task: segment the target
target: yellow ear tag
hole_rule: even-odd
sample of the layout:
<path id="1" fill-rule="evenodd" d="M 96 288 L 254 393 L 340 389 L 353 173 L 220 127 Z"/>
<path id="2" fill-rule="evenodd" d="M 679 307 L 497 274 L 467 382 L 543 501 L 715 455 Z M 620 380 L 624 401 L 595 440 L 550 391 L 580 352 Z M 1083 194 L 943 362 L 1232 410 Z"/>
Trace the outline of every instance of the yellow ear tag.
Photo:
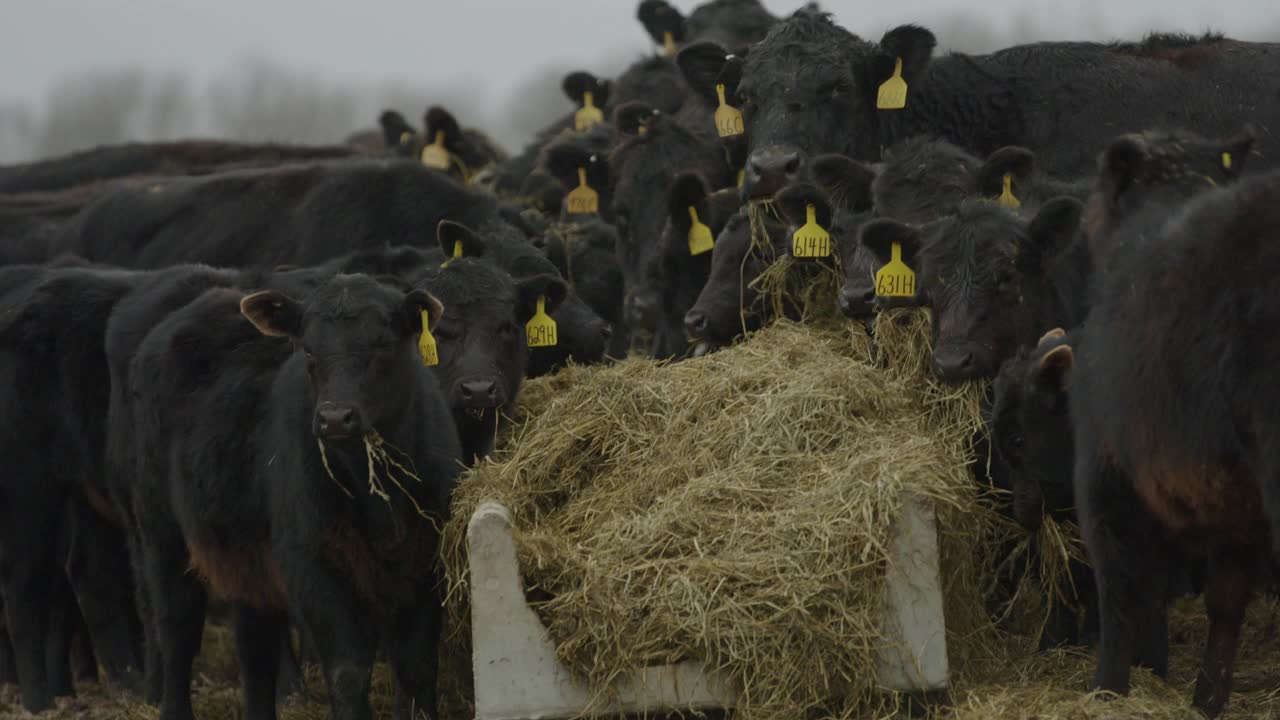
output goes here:
<path id="1" fill-rule="evenodd" d="M 907 84 L 901 75 L 902 67 L 902 60 L 899 56 L 895 61 L 895 67 L 892 76 L 879 87 L 876 108 L 886 110 L 901 109 L 905 107 L 907 98 Z"/>
<path id="2" fill-rule="evenodd" d="M 408 131 L 403 131 L 399 137 L 399 143 L 406 146 L 410 144 L 414 136 L 412 132 Z"/>
<path id="3" fill-rule="evenodd" d="M 1012 191 L 1012 176 L 1010 172 L 1003 175 L 1003 188 L 1001 194 L 997 199 L 997 203 L 1002 206 L 1009 209 L 1016 210 L 1021 207 L 1021 203 Z"/>
<path id="4" fill-rule="evenodd" d="M 720 83 L 715 85 L 719 103 L 719 105 L 715 112 L 714 117 L 718 135 L 722 138 L 740 135 L 744 133 L 744 122 L 742 114 L 737 108 L 727 104 L 724 84 Z"/>
<path id="5" fill-rule="evenodd" d="M 741 190 L 744 181 L 745 173 L 745 168 L 738 170 L 736 185 Z"/>
<path id="6" fill-rule="evenodd" d="M 916 282 L 915 272 L 901 260 L 901 247 L 900 242 L 891 242 L 891 261 L 875 273 L 875 288 L 877 297 L 911 297 L 915 295 Z"/>
<path id="7" fill-rule="evenodd" d="M 566 197 L 566 206 L 569 214 L 592 214 L 598 212 L 598 193 L 587 184 L 585 168 L 578 168 L 579 184 L 576 188 L 568 193 Z"/>
<path id="8" fill-rule="evenodd" d="M 1233 160 L 1232 155 L 1228 152 L 1222 152 L 1222 165 L 1224 169 L 1232 169 Z"/>
<path id="9" fill-rule="evenodd" d="M 806 209 L 806 222 L 793 234 L 792 255 L 799 258 L 829 257 L 831 253 L 829 232 L 817 223 L 814 204 L 807 204 Z"/>
<path id="10" fill-rule="evenodd" d="M 418 345 L 420 353 L 424 366 L 437 366 L 439 362 L 436 342 L 430 330 L 429 323 L 429 316 L 427 310 L 421 310 L 422 322 L 422 328 Z"/>
<path id="11" fill-rule="evenodd" d="M 691 225 L 688 235 L 688 243 L 690 255 L 695 256 L 711 251 L 714 247 L 714 239 L 710 228 L 700 221 L 695 207 L 691 206 L 688 209 L 691 219 Z"/>
<path id="12" fill-rule="evenodd" d="M 557 323 L 545 311 L 545 296 L 539 296 L 536 302 L 536 312 L 526 326 L 527 343 L 529 347 L 551 347 L 557 345 Z"/>
<path id="13" fill-rule="evenodd" d="M 463 246 L 461 240 L 456 240 L 454 246 L 452 256 L 446 259 L 441 265 L 442 268 L 446 267 L 455 259 L 463 257 Z"/>
<path id="14" fill-rule="evenodd" d="M 605 120 L 602 111 L 594 105 L 594 94 L 590 90 L 583 93 L 583 105 L 574 115 L 574 120 L 575 130 L 580 132 L 588 130 L 600 124 Z"/>
<path id="15" fill-rule="evenodd" d="M 420 155 L 420 160 L 423 165 L 438 170 L 448 170 L 450 166 L 450 153 L 444 146 L 445 132 L 441 130 L 435 133 L 434 143 L 424 147 Z"/>
<path id="16" fill-rule="evenodd" d="M 678 49 L 674 40 L 673 34 L 669 31 L 665 31 L 663 34 L 663 51 L 666 56 L 671 57 L 677 53 Z"/>

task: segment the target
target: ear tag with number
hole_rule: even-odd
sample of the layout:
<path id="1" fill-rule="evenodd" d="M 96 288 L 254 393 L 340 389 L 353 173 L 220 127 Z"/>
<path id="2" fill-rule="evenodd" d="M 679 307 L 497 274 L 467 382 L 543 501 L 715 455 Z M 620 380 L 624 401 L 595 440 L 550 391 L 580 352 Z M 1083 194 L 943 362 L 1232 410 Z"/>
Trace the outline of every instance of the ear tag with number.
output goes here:
<path id="1" fill-rule="evenodd" d="M 431 332 L 429 325 L 429 315 L 426 309 L 421 309 L 422 327 L 418 346 L 424 366 L 434 366 L 439 364 L 437 347 L 435 339 Z"/>
<path id="2" fill-rule="evenodd" d="M 719 103 L 714 115 L 715 122 L 718 134 L 721 138 L 737 136 L 744 133 L 744 122 L 742 114 L 737 108 L 732 106 L 727 103 L 724 83 L 718 83 L 715 87 Z"/>
<path id="3" fill-rule="evenodd" d="M 536 312 L 526 325 L 527 343 L 529 347 L 551 347 L 557 345 L 557 329 L 556 322 L 545 311 L 545 296 L 539 296 L 536 302 Z"/>
<path id="4" fill-rule="evenodd" d="M 1002 206 L 1009 209 L 1016 210 L 1022 205 L 1019 199 L 1013 194 L 1012 187 L 1012 177 L 1011 173 L 1005 173 L 1002 180 L 1003 186 L 1001 194 L 997 199 L 997 203 Z"/>
<path id="5" fill-rule="evenodd" d="M 688 235 L 688 244 L 690 255 L 695 256 L 711 251 L 714 247 L 714 239 L 710 228 L 700 221 L 695 207 L 691 206 L 688 209 L 691 220 L 691 225 Z"/>
<path id="6" fill-rule="evenodd" d="M 906 104 L 908 87 L 901 74 L 902 70 L 902 57 L 896 57 L 893 75 L 879 87 L 876 108 L 884 110 L 903 109 Z"/>
<path id="7" fill-rule="evenodd" d="M 875 273 L 875 288 L 877 297 L 914 297 L 916 288 L 914 271 L 901 260 L 901 247 L 900 242 L 891 242 L 891 261 Z"/>
<path id="8" fill-rule="evenodd" d="M 792 243 L 792 256 L 802 258 L 827 257 L 831 256 L 830 236 L 827 230 L 817 223 L 815 206 L 811 203 L 806 206 L 806 222 L 793 234 Z"/>
<path id="9" fill-rule="evenodd" d="M 448 170 L 451 163 L 449 151 L 444 147 L 445 131 L 440 130 L 435 133 L 434 143 L 424 147 L 420 156 L 420 160 L 423 165 L 438 170 Z"/>
<path id="10" fill-rule="evenodd" d="M 578 167 L 579 185 L 566 196 L 566 206 L 569 214 L 593 214 L 598 212 L 598 193 L 587 184 L 586 168 Z"/>
<path id="11" fill-rule="evenodd" d="M 594 93 L 590 91 L 583 92 L 583 104 L 581 108 L 575 112 L 574 117 L 575 130 L 580 132 L 589 130 L 597 125 L 601 124 L 604 120 L 603 112 L 594 105 Z"/>

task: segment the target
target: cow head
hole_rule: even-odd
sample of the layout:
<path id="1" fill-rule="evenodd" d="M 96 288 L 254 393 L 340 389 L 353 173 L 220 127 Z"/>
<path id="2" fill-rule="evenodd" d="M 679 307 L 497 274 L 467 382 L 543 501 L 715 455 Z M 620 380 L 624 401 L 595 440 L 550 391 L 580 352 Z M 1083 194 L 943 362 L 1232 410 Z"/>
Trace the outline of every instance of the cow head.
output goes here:
<path id="1" fill-rule="evenodd" d="M 313 409 L 313 431 L 317 438 L 335 441 L 357 439 L 377 429 L 396 425 L 406 405 L 406 389 L 416 385 L 415 373 L 422 371 L 416 348 L 425 311 L 429 328 L 438 325 L 445 309 L 439 300 L 424 290 L 401 292 L 364 275 L 337 275 L 323 284 L 303 303 L 273 289 L 251 294 L 240 300 L 240 312 L 264 335 L 290 337 L 305 359 Z"/>
<path id="2" fill-rule="evenodd" d="M 779 257 L 788 252 L 786 227 L 774 217 L 766 217 L 754 240 L 747 206 L 731 217 L 716 238 L 708 277 L 694 304 L 686 314 L 684 320 L 686 332 L 690 339 L 711 347 L 728 344 L 745 332 L 758 328 L 763 319 L 757 304 L 760 294 L 753 282 Z"/>

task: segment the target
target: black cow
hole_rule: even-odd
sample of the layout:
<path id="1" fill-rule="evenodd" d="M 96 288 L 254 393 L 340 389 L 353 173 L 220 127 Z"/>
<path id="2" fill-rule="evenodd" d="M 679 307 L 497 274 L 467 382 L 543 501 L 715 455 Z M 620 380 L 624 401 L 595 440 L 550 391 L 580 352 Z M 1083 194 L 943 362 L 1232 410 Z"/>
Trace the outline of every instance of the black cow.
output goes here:
<path id="1" fill-rule="evenodd" d="M 142 534 L 146 577 L 156 607 L 165 672 L 162 718 L 190 718 L 190 667 L 198 646 L 205 597 L 197 575 L 235 602 L 235 628 L 250 717 L 273 717 L 276 651 L 285 626 L 282 608 L 294 609 L 320 658 L 334 718 L 367 717 L 371 665 L 380 646 L 394 670 L 397 683 L 397 716 L 435 712 L 436 643 L 440 630 L 440 596 L 436 563 L 439 524 L 448 517 L 448 497 L 460 465 L 461 451 L 445 399 L 416 349 L 425 311 L 434 325 L 443 309 L 425 290 L 404 293 L 363 276 L 339 275 L 327 281 L 302 302 L 277 291 L 210 290 L 163 320 L 140 344 L 130 372 L 138 443 L 135 512 Z"/>
<path id="2" fill-rule="evenodd" d="M 738 48 L 759 42 L 778 20 L 757 0 L 712 0 L 695 7 L 687 18 L 665 0 L 643 0 L 638 6 L 637 17 L 655 43 L 669 53 L 683 45 L 698 42 L 713 42 L 725 47 Z"/>
<path id="3" fill-rule="evenodd" d="M 424 114 L 424 131 L 420 133 L 408 123 L 401 114 L 393 110 L 384 110 L 379 119 L 386 151 L 399 156 L 422 160 L 425 147 L 438 144 L 443 150 L 442 155 L 433 149 L 431 158 L 440 157 L 446 166 L 433 168 L 448 172 L 466 182 L 489 166 L 507 160 L 507 154 L 492 140 L 479 130 L 461 127 L 452 113 L 440 106 L 431 106 Z"/>
<path id="4" fill-rule="evenodd" d="M 624 358 L 630 347 L 629 327 L 624 317 L 624 305 L 626 285 L 617 254 L 619 236 L 615 227 L 592 215 L 577 220 L 572 215 L 564 221 L 548 225 L 542 236 L 535 241 L 543 250 L 572 290 L 597 315 L 612 327 L 612 336 L 607 353 L 609 357 Z"/>

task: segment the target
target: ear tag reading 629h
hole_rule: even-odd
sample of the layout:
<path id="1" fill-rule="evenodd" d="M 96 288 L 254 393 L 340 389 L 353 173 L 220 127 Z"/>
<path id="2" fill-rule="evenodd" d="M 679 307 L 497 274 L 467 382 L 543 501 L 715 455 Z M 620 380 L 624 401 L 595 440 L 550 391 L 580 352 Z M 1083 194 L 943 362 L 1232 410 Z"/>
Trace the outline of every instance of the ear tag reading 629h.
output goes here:
<path id="1" fill-rule="evenodd" d="M 830 238 L 828 231 L 819 225 L 816 220 L 815 206 L 809 203 L 806 207 L 806 222 L 793 234 L 792 255 L 799 258 L 829 257 L 831 255 Z"/>
<path id="2" fill-rule="evenodd" d="M 532 348 L 541 347 L 552 347 L 557 345 L 557 324 L 545 311 L 545 296 L 538 296 L 536 303 L 536 312 L 526 325 L 527 345 Z"/>
<path id="3" fill-rule="evenodd" d="M 720 138 L 742 135 L 745 130 L 742 113 L 736 108 L 727 103 L 724 84 L 718 83 L 715 87 L 719 103 L 714 115 L 715 122 L 718 134 Z"/>
<path id="4" fill-rule="evenodd" d="M 690 256 L 696 256 L 714 250 L 714 239 L 709 227 L 700 221 L 695 207 L 691 206 L 688 209 L 691 220 L 691 225 L 688 235 L 688 243 Z"/>
<path id="5" fill-rule="evenodd" d="M 583 104 L 581 108 L 575 112 L 574 117 L 575 130 L 581 132 L 586 131 L 602 123 L 604 120 L 603 112 L 594 105 L 594 94 L 590 91 L 583 92 Z"/>
<path id="6" fill-rule="evenodd" d="M 450 155 L 444 144 L 446 131 L 440 130 L 435 133 L 434 143 L 424 147 L 420 156 L 420 160 L 423 165 L 438 170 L 448 170 L 450 166 Z"/>
<path id="7" fill-rule="evenodd" d="M 877 109 L 888 110 L 903 109 L 906 104 L 908 87 L 901 74 L 902 70 L 902 60 L 899 56 L 895 61 L 894 74 L 879 87 L 877 98 Z"/>
<path id="8" fill-rule="evenodd" d="M 593 214 L 598 212 L 598 193 L 587 184 L 586 168 L 578 168 L 579 185 L 566 196 L 566 206 L 569 214 Z"/>
<path id="9" fill-rule="evenodd" d="M 997 203 L 1002 206 L 1009 209 L 1016 210 L 1020 208 L 1021 204 L 1020 200 L 1013 194 L 1012 187 L 1012 176 L 1010 172 L 1003 175 L 1003 188 L 1001 194 L 997 199 Z"/>
<path id="10" fill-rule="evenodd" d="M 439 362 L 436 342 L 431 332 L 429 325 L 429 319 L 428 310 L 421 310 L 422 324 L 422 328 L 419 341 L 419 350 L 424 366 L 436 366 Z"/>
<path id="11" fill-rule="evenodd" d="M 891 261 L 875 273 L 875 289 L 877 297 L 913 297 L 915 293 L 915 273 L 901 259 L 901 247 L 900 242 L 891 242 Z"/>

